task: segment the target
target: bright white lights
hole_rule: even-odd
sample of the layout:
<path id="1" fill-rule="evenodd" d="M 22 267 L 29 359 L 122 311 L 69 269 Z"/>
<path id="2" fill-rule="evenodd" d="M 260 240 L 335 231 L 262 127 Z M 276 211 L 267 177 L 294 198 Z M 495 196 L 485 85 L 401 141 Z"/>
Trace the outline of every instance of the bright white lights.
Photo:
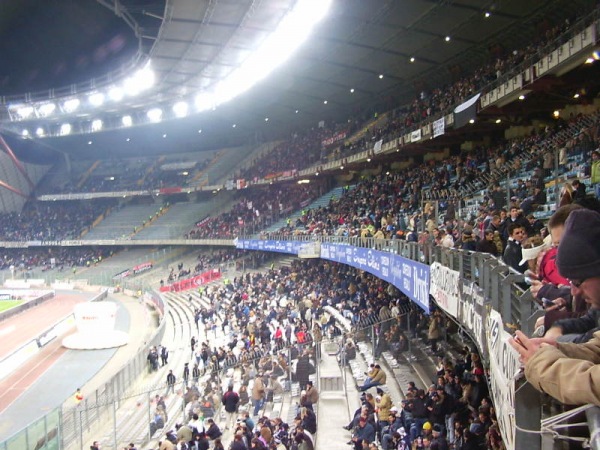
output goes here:
<path id="1" fill-rule="evenodd" d="M 216 105 L 224 103 L 245 92 L 258 82 L 263 79 L 276 68 L 288 60 L 310 35 L 314 26 L 324 18 L 333 0 L 299 0 L 291 12 L 282 19 L 275 31 L 266 38 L 258 50 L 253 53 L 223 81 L 217 85 L 214 92 Z"/>
<path id="2" fill-rule="evenodd" d="M 496 119 L 495 123 L 498 124 L 502 123 L 501 122 L 501 119 Z"/>
<path id="3" fill-rule="evenodd" d="M 411 57 L 410 60 L 411 63 L 414 63 L 415 62 L 415 58 L 413 57 Z"/>
<path id="4" fill-rule="evenodd" d="M 553 117 L 555 118 L 559 118 L 560 116 L 560 112 L 559 110 L 555 110 L 554 112 L 553 110 Z"/>
<path id="5" fill-rule="evenodd" d="M 469 122 L 470 124 L 474 124 L 475 122 L 475 120 L 474 119 L 470 119 Z"/>
<path id="6" fill-rule="evenodd" d="M 38 108 L 38 110 L 39 114 L 43 117 L 47 117 L 48 116 L 54 112 L 57 106 L 53 103 L 47 103 L 42 105 Z"/>
<path id="7" fill-rule="evenodd" d="M 328 104 L 328 100 L 325 100 L 324 99 L 323 104 L 327 105 Z"/>
<path id="8" fill-rule="evenodd" d="M 216 104 L 215 102 L 215 98 L 214 94 L 204 92 L 197 95 L 194 102 L 196 108 L 198 112 L 206 111 L 214 108 Z"/>
<path id="9" fill-rule="evenodd" d="M 18 115 L 21 119 L 26 119 L 30 117 L 33 113 L 35 109 L 31 106 L 20 106 L 22 107 L 17 107 L 16 111 Z"/>
<path id="10" fill-rule="evenodd" d="M 446 42 L 450 42 L 451 38 L 450 36 L 446 36 L 445 39 Z"/>
<path id="11" fill-rule="evenodd" d="M 93 120 L 91 126 L 91 130 L 92 132 L 96 132 L 101 130 L 103 126 L 103 124 L 102 120 L 98 119 L 94 119 L 96 120 Z"/>
<path id="12" fill-rule="evenodd" d="M 188 112 L 188 105 L 185 101 L 181 101 L 174 104 L 172 109 L 176 117 L 181 118 L 187 116 Z"/>
<path id="13" fill-rule="evenodd" d="M 29 135 L 29 131 L 27 129 L 23 129 L 21 133 L 22 137 L 28 137 Z"/>
<path id="14" fill-rule="evenodd" d="M 123 99 L 124 95 L 123 89 L 122 89 L 118 87 L 114 87 L 109 90 L 108 95 L 111 100 L 117 102 Z"/>
<path id="15" fill-rule="evenodd" d="M 266 121 L 264 122 L 267 122 L 269 121 L 269 118 L 267 117 L 266 116 L 264 120 Z"/>
<path id="16" fill-rule="evenodd" d="M 232 126 L 232 128 L 236 128 L 237 124 L 234 123 Z"/>
<path id="17" fill-rule="evenodd" d="M 60 134 L 61 136 L 65 136 L 70 134 L 72 130 L 72 127 L 70 123 L 65 123 L 61 125 L 60 130 Z"/>
<path id="18" fill-rule="evenodd" d="M 484 15 L 485 18 L 489 18 L 491 15 L 491 13 L 489 12 L 485 12 Z"/>
<path id="19" fill-rule="evenodd" d="M 88 98 L 88 100 L 91 105 L 96 107 L 101 106 L 104 102 L 104 98 L 105 98 L 104 94 L 98 92 L 91 94 Z"/>
<path id="20" fill-rule="evenodd" d="M 384 77 L 383 73 L 382 75 L 381 73 L 379 76 L 379 79 L 383 79 Z"/>
<path id="21" fill-rule="evenodd" d="M 81 101 L 77 98 L 71 98 L 73 99 L 66 100 L 63 104 L 63 110 L 67 113 L 71 113 L 75 111 L 79 106 Z"/>
<path id="22" fill-rule="evenodd" d="M 354 93 L 355 91 L 354 87 L 353 89 L 352 87 L 350 90 L 350 93 Z"/>
<path id="23" fill-rule="evenodd" d="M 43 128 L 42 127 L 38 127 L 36 130 L 36 135 L 39 137 L 43 137 L 45 134 L 45 132 Z"/>
<path id="24" fill-rule="evenodd" d="M 581 94 L 577 93 L 575 94 L 574 94 L 573 98 L 576 99 L 580 97 L 580 95 Z"/>
<path id="25" fill-rule="evenodd" d="M 148 111 L 147 114 L 148 119 L 153 122 L 158 122 L 161 120 L 163 111 L 159 108 L 153 108 Z"/>
<path id="26" fill-rule="evenodd" d="M 524 100 L 525 99 L 525 95 L 519 95 L 518 99 L 520 100 Z"/>
<path id="27" fill-rule="evenodd" d="M 166 132 L 165 134 L 162 135 L 163 138 L 166 138 L 167 136 Z"/>
<path id="28" fill-rule="evenodd" d="M 128 127 L 132 126 L 132 117 L 128 115 L 122 117 L 122 122 L 123 126 Z"/>

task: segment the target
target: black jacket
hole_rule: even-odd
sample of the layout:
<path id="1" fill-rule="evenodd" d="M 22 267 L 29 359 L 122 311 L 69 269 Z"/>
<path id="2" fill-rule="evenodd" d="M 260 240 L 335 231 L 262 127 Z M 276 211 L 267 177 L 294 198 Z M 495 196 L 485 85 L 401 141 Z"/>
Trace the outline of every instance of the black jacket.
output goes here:
<path id="1" fill-rule="evenodd" d="M 511 239 L 509 239 L 506 246 L 503 257 L 503 261 L 508 265 L 516 270 L 521 273 L 524 273 L 527 268 L 527 264 L 519 265 L 522 258 L 522 249 L 521 244 Z"/>
<path id="2" fill-rule="evenodd" d="M 588 341 L 593 337 L 593 332 L 600 330 L 600 309 L 591 308 L 584 316 L 577 318 L 572 318 L 559 320 L 554 323 L 553 326 L 560 326 L 562 330 L 563 335 L 570 334 L 576 334 L 581 335 L 572 342 L 579 343 L 584 343 Z"/>

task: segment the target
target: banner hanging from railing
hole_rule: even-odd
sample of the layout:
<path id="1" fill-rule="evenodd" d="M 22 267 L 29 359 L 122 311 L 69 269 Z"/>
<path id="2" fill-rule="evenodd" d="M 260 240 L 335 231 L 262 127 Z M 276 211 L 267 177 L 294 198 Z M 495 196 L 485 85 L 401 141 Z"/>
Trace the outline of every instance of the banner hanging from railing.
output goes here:
<path id="1" fill-rule="evenodd" d="M 431 282 L 430 285 L 430 293 L 440 308 L 456 319 L 458 315 L 459 300 L 461 293 L 461 282 L 460 272 L 456 271 L 444 266 L 437 262 L 433 262 L 430 267 Z"/>
<path id="2" fill-rule="evenodd" d="M 490 310 L 486 325 L 486 335 L 489 355 L 490 387 L 491 393 L 504 443 L 507 450 L 515 450 L 516 423 L 515 418 L 515 386 L 516 376 L 520 371 L 519 355 L 508 342 L 511 335 L 505 331 L 501 314 L 494 310 Z"/>
<path id="3" fill-rule="evenodd" d="M 346 264 L 370 273 L 392 284 L 400 290 L 428 314 L 429 312 L 429 285 L 430 271 L 429 266 L 388 252 L 340 244 L 321 243 L 321 258 Z"/>

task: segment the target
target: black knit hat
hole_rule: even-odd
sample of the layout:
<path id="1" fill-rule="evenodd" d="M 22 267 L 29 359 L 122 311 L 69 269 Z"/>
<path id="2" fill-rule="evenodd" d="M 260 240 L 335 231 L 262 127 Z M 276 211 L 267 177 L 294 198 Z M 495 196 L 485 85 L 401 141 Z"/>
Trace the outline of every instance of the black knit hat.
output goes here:
<path id="1" fill-rule="evenodd" d="M 556 263 L 560 274 L 564 277 L 569 279 L 578 280 L 600 276 L 600 214 L 594 211 L 587 209 L 579 209 L 571 211 L 565 223 L 565 229 L 558 250 Z"/>

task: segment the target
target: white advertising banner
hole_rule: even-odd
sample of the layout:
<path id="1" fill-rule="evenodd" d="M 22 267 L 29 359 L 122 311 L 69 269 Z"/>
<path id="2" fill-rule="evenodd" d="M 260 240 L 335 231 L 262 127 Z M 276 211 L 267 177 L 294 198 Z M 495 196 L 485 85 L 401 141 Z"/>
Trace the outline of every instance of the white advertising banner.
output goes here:
<path id="1" fill-rule="evenodd" d="M 508 340 L 511 336 L 504 328 L 501 315 L 496 310 L 490 310 L 487 320 L 486 333 L 489 354 L 490 372 L 490 388 L 502 436 L 507 450 L 515 450 L 515 413 L 515 379 L 521 368 L 519 361 L 519 354 L 510 345 Z"/>
<path id="2" fill-rule="evenodd" d="M 445 132 L 445 118 L 443 117 L 433 122 L 433 136 L 434 138 L 444 134 Z"/>
<path id="3" fill-rule="evenodd" d="M 458 318 L 458 308 L 462 283 L 459 272 L 448 268 L 435 261 L 430 267 L 430 293 L 440 307 L 454 318 Z"/>
<path id="4" fill-rule="evenodd" d="M 420 141 L 422 136 L 420 127 L 419 129 L 412 132 L 411 135 L 411 142 L 415 142 Z"/>
<path id="5" fill-rule="evenodd" d="M 382 151 L 383 139 L 379 139 L 381 140 L 376 141 L 374 145 L 374 153 L 377 154 L 381 152 Z"/>

